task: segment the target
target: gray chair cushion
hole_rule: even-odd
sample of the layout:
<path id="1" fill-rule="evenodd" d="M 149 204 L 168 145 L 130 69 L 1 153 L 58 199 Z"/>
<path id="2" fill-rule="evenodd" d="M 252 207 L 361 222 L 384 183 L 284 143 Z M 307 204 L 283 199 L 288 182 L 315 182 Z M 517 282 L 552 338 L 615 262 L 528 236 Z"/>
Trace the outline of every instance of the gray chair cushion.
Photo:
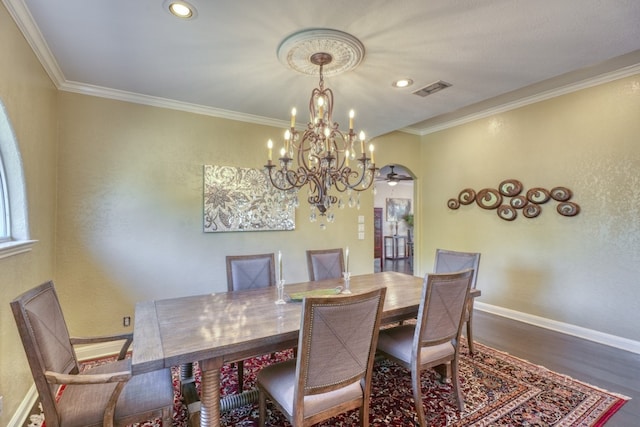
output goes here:
<path id="1" fill-rule="evenodd" d="M 116 408 L 115 419 L 123 419 L 142 412 L 161 411 L 168 403 L 173 402 L 173 388 L 170 370 L 166 369 L 159 371 L 133 376 L 120 394 Z M 61 395 L 58 406 L 62 426 L 102 426 L 102 411 L 115 387 L 116 383 L 85 385 L 66 385 Z M 86 370 L 79 375 L 109 373 L 130 370 L 130 358 L 121 361 L 110 363 Z"/>
<path id="2" fill-rule="evenodd" d="M 292 414 L 293 410 L 294 393 L 294 389 L 296 381 L 296 360 L 291 360 L 283 363 L 276 364 L 263 368 L 260 373 L 260 380 L 261 384 L 275 400 L 277 400 L 288 414 Z M 331 392 L 309 395 L 304 397 L 304 416 L 305 418 L 336 406 L 346 401 L 353 399 L 362 399 L 363 395 L 363 391 L 359 380 L 347 386 Z"/>
<path id="3" fill-rule="evenodd" d="M 413 343 L 415 332 L 415 325 L 403 325 L 398 327 L 382 330 L 379 334 L 377 348 L 382 351 L 408 364 L 412 363 L 411 362 Z M 432 360 L 437 360 L 446 357 L 453 357 L 455 349 L 451 342 L 447 342 L 442 344 L 421 348 L 421 365 L 426 364 Z"/>

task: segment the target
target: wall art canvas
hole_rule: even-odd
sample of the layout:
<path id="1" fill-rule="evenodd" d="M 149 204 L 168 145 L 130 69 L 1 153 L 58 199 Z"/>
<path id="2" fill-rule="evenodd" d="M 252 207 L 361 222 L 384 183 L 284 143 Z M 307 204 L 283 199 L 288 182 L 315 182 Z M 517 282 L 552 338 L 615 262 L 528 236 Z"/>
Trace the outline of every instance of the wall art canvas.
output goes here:
<path id="1" fill-rule="evenodd" d="M 287 201 L 284 193 L 272 186 L 267 175 L 261 169 L 242 168 L 226 166 L 204 165 L 204 232 L 256 231 L 295 230 L 295 209 Z"/>
<path id="2" fill-rule="evenodd" d="M 403 216 L 411 212 L 411 199 L 405 198 L 387 198 L 386 202 L 387 222 L 396 222 L 402 220 Z"/>

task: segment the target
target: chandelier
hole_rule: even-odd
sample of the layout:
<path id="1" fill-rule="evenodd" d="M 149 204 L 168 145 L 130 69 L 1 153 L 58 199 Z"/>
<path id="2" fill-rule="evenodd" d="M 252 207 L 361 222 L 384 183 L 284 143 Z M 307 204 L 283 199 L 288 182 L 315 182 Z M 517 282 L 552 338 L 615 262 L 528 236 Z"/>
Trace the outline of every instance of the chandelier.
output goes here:
<path id="1" fill-rule="evenodd" d="M 378 169 L 375 165 L 373 144 L 369 144 L 367 153 L 364 131 L 356 135 L 353 128 L 354 110 L 349 111 L 349 132 L 340 131 L 338 123 L 333 121 L 334 96 L 332 90 L 324 87 L 323 67 L 332 62 L 333 56 L 323 51 L 310 56 L 310 62 L 319 67 L 319 86 L 312 91 L 309 103 L 309 120 L 304 131 L 296 131 L 295 122 L 297 113 L 295 107 L 291 113 L 290 128 L 285 131 L 283 144 L 279 151 L 279 158 L 274 163 L 272 152 L 274 147 L 272 139 L 268 141 L 268 160 L 265 167 L 272 185 L 278 189 L 290 193 L 294 206 L 298 205 L 298 191 L 308 185 L 308 202 L 311 206 L 310 221 L 317 221 L 317 215 L 326 216 L 327 222 L 333 222 L 335 218 L 333 207 L 343 208 L 345 204 L 342 197 L 338 197 L 334 192 L 345 193 L 348 207 L 359 206 L 359 193 L 371 187 Z"/>

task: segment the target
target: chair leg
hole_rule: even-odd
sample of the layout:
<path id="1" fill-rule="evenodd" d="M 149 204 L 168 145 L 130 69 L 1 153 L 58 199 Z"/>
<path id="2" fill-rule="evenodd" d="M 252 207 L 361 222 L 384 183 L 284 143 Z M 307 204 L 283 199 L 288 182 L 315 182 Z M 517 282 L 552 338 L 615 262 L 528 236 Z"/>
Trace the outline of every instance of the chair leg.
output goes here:
<path id="1" fill-rule="evenodd" d="M 462 393 L 460 389 L 459 381 L 458 362 L 455 358 L 451 363 L 452 371 L 452 383 L 454 395 L 456 399 L 457 404 L 459 411 L 464 411 L 464 399 Z"/>
<path id="2" fill-rule="evenodd" d="M 473 298 L 468 302 L 467 309 L 466 318 L 467 340 L 469 352 L 471 355 L 475 354 L 475 347 L 473 337 Z"/>
<path id="3" fill-rule="evenodd" d="M 173 419 L 172 415 L 173 409 L 171 408 L 164 408 L 162 411 L 162 416 L 161 423 L 162 427 L 171 427 L 173 424 Z"/>
<path id="4" fill-rule="evenodd" d="M 259 392 L 259 427 L 263 427 L 265 426 L 266 414 L 266 398 L 265 394 L 261 389 Z"/>
<path id="5" fill-rule="evenodd" d="M 476 347 L 474 343 L 473 342 L 473 327 L 471 321 L 471 316 L 467 322 L 467 343 L 469 346 L 469 354 L 476 354 Z"/>
<path id="6" fill-rule="evenodd" d="M 425 427 L 427 426 L 425 418 L 422 399 L 421 392 L 421 379 L 420 372 L 419 368 L 414 367 L 411 371 L 413 393 L 418 420 L 420 427 Z"/>
<path id="7" fill-rule="evenodd" d="M 451 370 L 451 366 L 450 362 L 447 362 L 440 365 L 434 366 L 433 369 L 439 376 L 442 384 L 451 382 L 452 375 Z"/>
<path id="8" fill-rule="evenodd" d="M 242 393 L 244 388 L 243 385 L 243 380 L 244 374 L 243 376 L 244 370 L 244 365 L 243 361 L 238 361 L 237 364 L 238 387 L 238 393 Z"/>
<path id="9" fill-rule="evenodd" d="M 365 398 L 362 405 L 361 405 L 359 413 L 360 417 L 360 426 L 363 427 L 369 427 L 369 403 L 370 405 L 369 399 Z"/>

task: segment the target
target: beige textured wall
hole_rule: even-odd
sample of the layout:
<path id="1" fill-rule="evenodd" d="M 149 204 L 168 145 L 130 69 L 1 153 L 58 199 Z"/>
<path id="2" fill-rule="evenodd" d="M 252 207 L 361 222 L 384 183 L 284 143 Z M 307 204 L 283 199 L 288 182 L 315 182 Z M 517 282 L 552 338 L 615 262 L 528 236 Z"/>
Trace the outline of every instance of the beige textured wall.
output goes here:
<path id="1" fill-rule="evenodd" d="M 335 222 L 322 231 L 318 222 L 310 224 L 308 204 L 304 200 L 296 212 L 296 231 L 259 232 L 203 233 L 202 217 L 203 201 L 203 165 L 208 164 L 261 168 L 267 157 L 266 140 L 281 140 L 282 129 L 69 93 L 60 93 L 59 203 L 56 277 L 62 298 L 68 307 L 68 320 L 78 333 L 100 333 L 121 329 L 122 317 L 133 314 L 135 301 L 226 291 L 225 255 L 283 251 L 285 279 L 290 283 L 307 279 L 305 248 L 350 247 L 352 272 L 357 273 L 372 272 L 372 192 L 361 193 L 361 210 L 351 209 L 337 210 Z M 366 240 L 357 240 L 357 215 L 365 215 Z"/>
<path id="2" fill-rule="evenodd" d="M 56 101 L 57 91 L 4 7 L 0 5 L 0 98 L 4 104 L 21 152 L 25 176 L 31 233 L 31 238 L 38 241 L 30 252 L 0 259 L 0 395 L 4 395 L 4 409 L 0 417 L 0 425 L 6 426 L 25 395 L 32 382 L 24 351 L 18 336 L 9 303 L 13 298 L 25 290 L 53 277 L 54 273 L 54 251 L 56 180 Z"/>
<path id="3" fill-rule="evenodd" d="M 478 284 L 483 291 L 482 302 L 523 312 L 635 340 L 640 340 L 640 299 L 638 295 L 638 279 L 640 272 L 640 143 L 640 75 L 584 90 L 490 117 L 423 137 L 421 177 L 423 202 L 419 225 L 424 233 L 420 242 L 424 271 L 431 270 L 434 250 L 439 247 L 483 252 Z M 484 210 L 473 204 L 454 211 L 447 208 L 446 201 L 466 188 L 496 187 L 503 179 L 519 179 L 526 188 L 565 186 L 571 189 L 582 210 L 578 217 L 568 218 L 556 214 L 554 202 L 543 205 L 542 214 L 533 220 L 519 216 L 513 223 L 499 219 L 494 211 Z"/>

